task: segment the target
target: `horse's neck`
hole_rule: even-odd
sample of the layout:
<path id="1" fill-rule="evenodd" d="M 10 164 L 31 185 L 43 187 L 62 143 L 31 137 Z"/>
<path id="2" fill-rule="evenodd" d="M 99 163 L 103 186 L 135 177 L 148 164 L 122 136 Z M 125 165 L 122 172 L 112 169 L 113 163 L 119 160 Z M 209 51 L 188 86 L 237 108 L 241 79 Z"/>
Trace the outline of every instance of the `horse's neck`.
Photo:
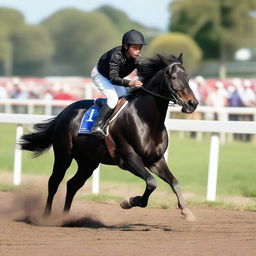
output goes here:
<path id="1" fill-rule="evenodd" d="M 150 95 L 154 101 L 157 109 L 161 112 L 161 114 L 165 117 L 169 103 L 169 101 L 168 100 L 161 97 L 161 96 L 166 97 L 164 94 L 163 89 L 164 78 L 163 75 L 163 71 L 159 71 L 150 81 L 145 84 L 145 89 L 149 91 L 151 92 L 149 92 L 145 92 L 146 94 L 150 94 Z M 152 92 L 154 94 L 151 94 L 149 93 Z"/>
<path id="2" fill-rule="evenodd" d="M 156 93 L 159 93 L 159 90 L 161 86 L 160 86 L 163 81 L 163 71 L 161 70 L 157 72 L 152 78 L 145 82 L 144 86 L 146 89 Z"/>
<path id="3" fill-rule="evenodd" d="M 136 105 L 140 110 L 144 111 L 145 115 L 145 116 L 149 116 L 150 122 L 155 119 L 156 124 L 160 127 L 164 125 L 164 123 L 168 107 L 169 102 L 166 100 L 160 97 L 153 95 L 146 91 L 142 91 L 140 96 Z M 163 91 L 161 94 L 160 87 L 161 89 L 160 83 L 162 83 L 162 75 L 158 73 L 157 77 L 153 77 L 150 81 L 144 84 L 146 90 L 163 96 Z"/>

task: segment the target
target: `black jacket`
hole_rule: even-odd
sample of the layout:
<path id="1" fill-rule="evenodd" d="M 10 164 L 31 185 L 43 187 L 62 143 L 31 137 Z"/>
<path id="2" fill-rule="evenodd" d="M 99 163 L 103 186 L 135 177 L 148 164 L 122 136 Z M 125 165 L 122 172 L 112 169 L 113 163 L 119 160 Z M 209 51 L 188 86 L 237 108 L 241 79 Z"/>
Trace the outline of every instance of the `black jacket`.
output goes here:
<path id="1" fill-rule="evenodd" d="M 105 77 L 110 80 L 112 84 L 117 85 L 124 86 L 128 87 L 129 80 L 123 78 L 130 74 L 134 69 L 136 69 L 135 59 L 131 57 L 131 58 L 126 57 L 123 46 L 118 46 L 105 53 L 100 59 L 98 63 L 98 71 Z"/>

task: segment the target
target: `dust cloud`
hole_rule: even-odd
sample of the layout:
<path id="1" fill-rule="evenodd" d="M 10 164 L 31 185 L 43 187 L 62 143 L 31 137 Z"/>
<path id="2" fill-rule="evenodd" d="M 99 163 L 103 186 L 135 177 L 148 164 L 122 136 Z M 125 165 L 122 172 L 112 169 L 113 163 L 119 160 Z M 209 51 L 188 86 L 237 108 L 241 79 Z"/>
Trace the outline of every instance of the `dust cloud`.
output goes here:
<path id="1" fill-rule="evenodd" d="M 12 219 L 18 222 L 23 222 L 31 225 L 40 226 L 65 227 L 72 227 L 76 228 L 83 227 L 91 228 L 95 229 L 108 227 L 96 218 L 92 216 L 88 215 L 85 216 L 80 214 L 66 214 L 62 212 L 63 206 L 62 202 L 58 199 L 54 204 L 54 209 L 58 209 L 48 216 L 44 216 L 43 214 L 45 203 L 45 197 L 39 192 L 28 190 L 19 190 L 12 193 L 12 200 L 8 204 L 1 208 L 0 213 L 0 218 L 5 218 Z"/>

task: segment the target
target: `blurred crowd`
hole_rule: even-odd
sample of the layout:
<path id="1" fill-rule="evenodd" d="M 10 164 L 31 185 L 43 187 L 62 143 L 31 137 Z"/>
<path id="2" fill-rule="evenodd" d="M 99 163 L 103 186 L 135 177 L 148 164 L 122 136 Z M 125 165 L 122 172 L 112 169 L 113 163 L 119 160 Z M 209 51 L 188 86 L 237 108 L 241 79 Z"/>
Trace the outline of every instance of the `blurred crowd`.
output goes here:
<path id="1" fill-rule="evenodd" d="M 86 88 L 90 87 L 92 90 L 91 98 L 101 97 L 97 93 L 97 91 L 89 78 L 82 78 L 78 77 L 70 78 L 61 78 L 0 78 L 0 99 L 23 99 L 68 100 L 78 100 L 86 97 Z M 229 107 L 256 107 L 256 79 L 247 79 L 233 78 L 221 80 L 217 79 L 206 79 L 201 76 L 198 76 L 190 80 L 190 85 L 200 103 L 201 106 Z"/>
<path id="2" fill-rule="evenodd" d="M 73 101 L 78 100 L 84 98 L 85 92 L 85 87 L 89 87 L 91 83 L 90 79 L 75 77 L 63 78 L 54 77 L 50 78 L 0 78 L 0 99 L 19 99 L 23 100 L 30 99 L 53 100 L 69 100 Z"/>
<path id="3" fill-rule="evenodd" d="M 200 76 L 198 76 L 190 80 L 190 85 L 195 94 L 199 101 L 201 106 L 227 107 L 256 107 L 256 79 L 248 79 L 232 78 L 220 80 L 216 79 L 205 79 Z"/>

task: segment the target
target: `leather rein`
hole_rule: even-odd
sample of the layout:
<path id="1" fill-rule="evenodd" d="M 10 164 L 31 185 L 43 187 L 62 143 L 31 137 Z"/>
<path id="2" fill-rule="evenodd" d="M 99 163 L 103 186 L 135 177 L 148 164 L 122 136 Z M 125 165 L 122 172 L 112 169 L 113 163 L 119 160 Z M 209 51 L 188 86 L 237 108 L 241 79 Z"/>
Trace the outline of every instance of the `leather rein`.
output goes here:
<path id="1" fill-rule="evenodd" d="M 171 91 L 172 98 L 161 95 L 157 93 L 151 91 L 147 89 L 142 86 L 141 88 L 145 91 L 152 95 L 163 99 L 168 101 L 172 101 L 172 102 L 168 104 L 173 106 L 178 104 L 178 105 L 182 106 L 183 102 L 183 101 L 177 93 L 175 93 L 175 92 L 172 88 L 168 88 L 172 90 Z M 175 62 L 171 64 L 168 67 L 172 69 L 173 67 L 173 66 L 181 64 L 180 62 Z M 162 85 L 163 81 L 163 79 L 161 83 Z"/>

